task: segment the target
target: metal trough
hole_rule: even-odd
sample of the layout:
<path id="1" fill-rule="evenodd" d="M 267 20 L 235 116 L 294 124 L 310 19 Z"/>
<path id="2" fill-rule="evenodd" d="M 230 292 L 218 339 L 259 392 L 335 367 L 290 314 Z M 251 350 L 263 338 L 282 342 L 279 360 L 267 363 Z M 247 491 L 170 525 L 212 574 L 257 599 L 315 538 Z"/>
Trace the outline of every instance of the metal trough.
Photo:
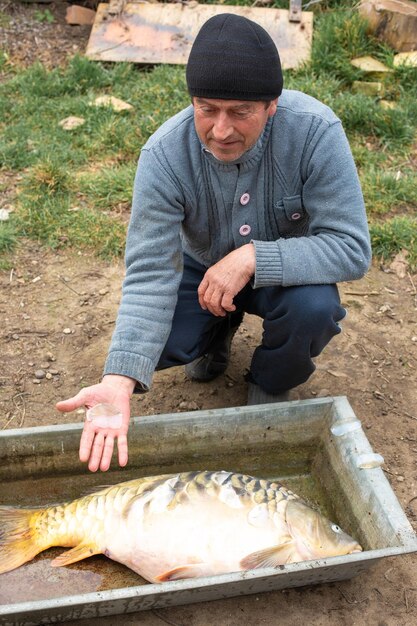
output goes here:
<path id="1" fill-rule="evenodd" d="M 279 480 L 318 507 L 364 545 L 364 552 L 345 556 L 291 564 L 275 569 L 261 569 L 218 576 L 175 581 L 157 585 L 147 583 L 131 571 L 103 557 L 95 557 L 66 568 L 51 568 L 48 561 L 62 550 L 49 550 L 21 568 L 0 576 L 0 624 L 33 625 L 119 614 L 345 579 L 360 574 L 381 558 L 417 551 L 417 538 L 381 468 L 382 458 L 374 454 L 357 418 L 345 396 L 283 403 L 134 418 L 130 431 L 130 458 L 128 468 L 111 471 L 106 474 L 91 474 L 78 462 L 78 447 L 82 424 L 76 424 L 4 431 L 0 433 L 0 503 L 5 505 L 40 506 L 76 498 L 97 487 L 141 476 L 197 469 L 226 469 Z"/>

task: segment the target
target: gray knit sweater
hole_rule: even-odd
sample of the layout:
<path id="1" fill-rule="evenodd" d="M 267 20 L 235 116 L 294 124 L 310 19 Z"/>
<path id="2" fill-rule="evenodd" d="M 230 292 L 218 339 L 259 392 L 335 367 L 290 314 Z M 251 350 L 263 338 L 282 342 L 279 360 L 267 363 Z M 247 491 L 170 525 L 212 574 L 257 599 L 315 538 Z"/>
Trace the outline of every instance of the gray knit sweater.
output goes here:
<path id="1" fill-rule="evenodd" d="M 149 388 L 154 370 L 169 334 L 183 265 L 183 250 L 207 268 L 236 248 L 253 240 L 256 253 L 256 271 L 252 287 L 333 283 L 362 277 L 368 268 L 371 256 L 368 230 L 362 193 L 349 145 L 339 120 L 329 108 L 313 98 L 299 92 L 284 90 L 279 100 L 277 112 L 268 122 L 256 145 L 233 163 L 220 162 L 202 146 L 195 131 L 192 105 L 162 125 L 142 149 L 135 182 L 131 220 L 128 231 L 126 251 L 126 274 L 118 316 L 104 372 L 125 375 L 138 381 L 144 389 Z"/>

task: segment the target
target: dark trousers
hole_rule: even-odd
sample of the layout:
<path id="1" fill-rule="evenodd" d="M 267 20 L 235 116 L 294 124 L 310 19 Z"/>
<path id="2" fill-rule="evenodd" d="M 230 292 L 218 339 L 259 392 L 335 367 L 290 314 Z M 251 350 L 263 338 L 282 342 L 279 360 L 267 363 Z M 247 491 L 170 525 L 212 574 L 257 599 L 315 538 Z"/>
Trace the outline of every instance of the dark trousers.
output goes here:
<path id="1" fill-rule="evenodd" d="M 338 322 L 347 314 L 341 303 L 336 285 L 316 285 L 285 287 L 266 287 L 254 289 L 248 284 L 234 299 L 237 310 L 225 318 L 216 316 L 200 308 L 197 291 L 205 272 L 204 267 L 185 254 L 183 276 L 180 287 L 170 335 L 159 361 L 158 370 L 189 363 L 207 352 L 211 344 L 226 327 L 232 328 L 240 323 L 244 312 L 256 315 L 263 319 L 262 343 L 255 349 L 250 366 L 249 380 L 257 384 L 265 391 L 272 394 L 278 394 L 305 382 L 316 369 L 312 359 L 320 354 L 332 337 L 341 332 Z"/>

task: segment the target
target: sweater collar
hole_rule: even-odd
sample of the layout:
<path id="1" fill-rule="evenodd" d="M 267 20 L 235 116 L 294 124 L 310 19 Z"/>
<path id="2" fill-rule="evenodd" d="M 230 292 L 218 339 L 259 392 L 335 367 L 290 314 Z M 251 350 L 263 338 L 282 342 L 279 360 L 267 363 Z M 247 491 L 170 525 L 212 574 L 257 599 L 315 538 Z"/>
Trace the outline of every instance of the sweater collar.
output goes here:
<path id="1" fill-rule="evenodd" d="M 242 170 L 250 169 L 260 161 L 262 157 L 270 135 L 273 122 L 273 117 L 270 117 L 256 143 L 236 160 L 224 162 L 218 159 L 208 150 L 204 144 L 201 144 L 202 152 L 209 162 L 219 169 L 226 170 L 233 169 L 236 165 L 240 166 Z"/>

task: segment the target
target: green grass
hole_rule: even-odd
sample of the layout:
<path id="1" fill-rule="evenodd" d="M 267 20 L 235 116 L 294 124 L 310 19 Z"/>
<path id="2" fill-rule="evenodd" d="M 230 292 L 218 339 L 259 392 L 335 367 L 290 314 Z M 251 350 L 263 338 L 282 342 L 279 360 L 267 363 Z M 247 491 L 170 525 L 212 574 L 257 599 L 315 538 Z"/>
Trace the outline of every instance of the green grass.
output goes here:
<path id="1" fill-rule="evenodd" d="M 333 101 L 333 108 L 335 112 L 343 121 L 344 127 L 347 133 L 359 132 L 367 136 L 375 137 L 384 145 L 391 148 L 400 148 L 405 145 L 410 146 L 415 136 L 415 126 L 410 115 L 400 107 L 393 109 L 383 109 L 379 103 L 368 96 L 360 94 L 343 93 L 336 96 Z"/>
<path id="2" fill-rule="evenodd" d="M 5 265 L 19 237 L 30 237 L 53 247 L 69 247 L 88 250 L 107 258 L 123 254 L 126 223 L 138 155 L 147 138 L 167 119 L 189 103 L 183 67 L 159 65 L 149 69 L 123 63 L 111 64 L 96 63 L 80 56 L 69 58 L 65 68 L 48 70 L 39 62 L 24 70 L 13 67 L 7 54 L 2 52 L 0 56 L 0 70 L 3 80 L 0 86 L 0 168 L 22 174 L 14 204 L 17 208 L 7 223 L 0 224 L 0 267 Z M 314 36 L 311 61 L 297 70 L 285 71 L 285 86 L 306 92 L 329 105 L 341 118 L 351 144 L 361 180 L 368 212 L 375 255 L 388 258 L 404 247 L 409 250 L 409 261 L 417 268 L 417 259 L 414 216 L 417 206 L 416 172 L 410 157 L 416 138 L 417 114 L 417 73 L 415 68 L 393 68 L 393 51 L 368 35 L 364 24 L 350 0 L 325 0 L 309 7 L 314 13 Z M 365 74 L 350 64 L 352 57 L 371 54 L 394 70 L 384 81 L 387 100 L 395 101 L 396 109 L 383 109 L 378 98 L 353 93 L 353 81 L 368 80 Z M 130 103 L 134 111 L 120 113 L 92 106 L 95 97 L 109 93 Z M 68 116 L 83 117 L 86 123 L 71 131 L 65 131 L 58 123 Z M 252 5 L 252 0 L 227 0 L 224 4 Z M 270 7 L 288 8 L 288 0 L 275 0 Z"/>
<path id="3" fill-rule="evenodd" d="M 35 20 L 42 23 L 54 23 L 55 20 L 53 15 L 49 9 L 44 9 L 46 10 L 35 10 L 34 15 Z"/>
<path id="4" fill-rule="evenodd" d="M 19 213 L 16 219 L 16 226 L 21 236 L 32 238 L 48 245 L 55 249 L 70 246 L 78 249 L 94 251 L 96 255 L 105 259 L 115 258 L 123 253 L 126 231 L 126 226 L 114 216 L 108 214 L 87 206 L 76 205 L 77 197 L 59 193 L 46 198 L 25 197 L 21 203 Z"/>
<path id="5" fill-rule="evenodd" d="M 83 195 L 86 201 L 90 203 L 93 207 L 109 210 L 113 207 L 121 203 L 126 204 L 130 203 L 136 167 L 136 161 L 132 161 L 121 165 L 103 168 L 98 172 L 83 173 L 78 180 L 78 187 L 79 193 Z"/>
<path id="6" fill-rule="evenodd" d="M 366 199 L 368 211 L 372 216 L 379 217 L 388 216 L 393 212 L 400 211 L 407 214 L 417 213 L 417 177 L 415 172 L 409 170 L 401 172 L 401 170 L 393 171 L 382 171 L 378 169 L 371 168 L 367 168 L 362 177 L 362 187 L 364 195 Z"/>
<path id="7" fill-rule="evenodd" d="M 0 117 L 3 121 L 0 143 L 0 167 L 12 169 L 23 169 L 47 158 L 52 154 L 68 166 L 78 168 L 85 164 L 117 155 L 126 160 L 137 159 L 141 147 L 151 133 L 173 113 L 179 110 L 189 102 L 186 92 L 183 68 L 160 66 L 151 71 L 144 71 L 124 64 L 106 67 L 77 56 L 70 60 L 66 70 L 56 69 L 49 72 L 38 63 L 27 70 L 19 73 L 0 88 Z M 116 113 L 105 107 L 91 106 L 96 96 L 109 93 L 133 104 L 134 112 Z M 86 124 L 71 131 L 66 131 L 59 126 L 59 122 L 70 116 L 83 117 Z"/>
<path id="8" fill-rule="evenodd" d="M 406 250 L 408 254 L 407 259 L 411 268 L 417 268 L 417 218 L 403 216 L 387 220 L 383 222 L 373 221 L 370 226 L 370 230 L 373 243 L 373 252 L 376 257 L 380 257 L 386 260 L 402 250 Z"/>
<path id="9" fill-rule="evenodd" d="M 17 241 L 17 235 L 14 227 L 11 222 L 7 221 L 0 221 L 0 255 L 10 252 L 14 249 Z"/>

